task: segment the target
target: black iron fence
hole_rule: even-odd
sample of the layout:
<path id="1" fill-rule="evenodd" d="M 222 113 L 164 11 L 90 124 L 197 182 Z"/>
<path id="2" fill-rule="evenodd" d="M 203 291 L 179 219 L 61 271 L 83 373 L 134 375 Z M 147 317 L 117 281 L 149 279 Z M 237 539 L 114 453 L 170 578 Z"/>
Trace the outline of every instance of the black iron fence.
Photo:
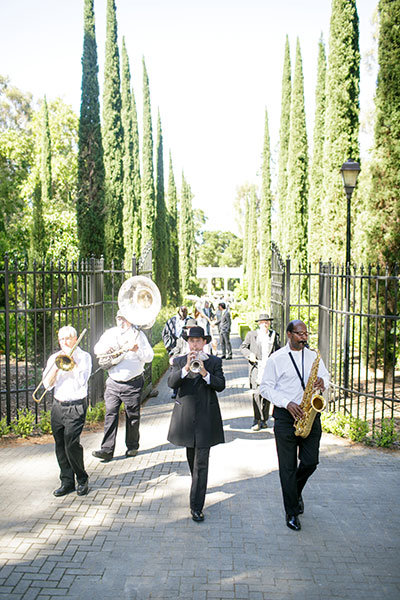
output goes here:
<path id="1" fill-rule="evenodd" d="M 295 270 L 290 259 L 283 261 L 275 244 L 272 255 L 271 309 L 275 327 L 279 331 L 282 341 L 286 339 L 285 327 L 291 319 L 299 318 L 304 321 L 312 334 L 309 341 L 311 347 L 319 347 L 322 357 L 330 372 L 331 382 L 328 394 L 328 406 L 330 410 L 343 412 L 370 422 L 372 430 L 380 427 L 384 418 L 394 419 L 400 427 L 400 398 L 399 337 L 400 317 L 399 274 L 396 269 L 391 272 L 378 266 L 344 268 L 330 263 L 310 266 L 307 273 Z"/>
<path id="2" fill-rule="evenodd" d="M 10 261 L 6 255 L 0 269 L 0 419 L 6 417 L 8 423 L 19 414 L 17 410 L 27 408 L 34 411 L 37 417 L 40 410 L 47 410 L 51 393 L 46 394 L 39 406 L 32 398 L 32 393 L 40 383 L 47 357 L 58 348 L 57 333 L 60 327 L 69 324 L 73 325 L 79 333 L 86 328 L 87 332 L 80 345 L 90 352 L 105 329 L 115 324 L 115 315 L 118 308 L 118 291 L 124 280 L 136 274 L 152 276 L 152 251 L 150 242 L 139 261 L 133 259 L 131 269 L 119 268 L 113 263 L 106 269 L 103 259 L 92 259 L 69 263 L 34 264 L 30 267 L 26 262 Z M 89 396 L 92 406 L 104 396 L 104 372 L 98 368 L 93 355 L 94 370 L 89 382 Z M 145 388 L 148 392 L 151 385 L 151 365 L 147 365 L 145 373 Z M 151 330 L 147 334 L 151 339 Z"/>

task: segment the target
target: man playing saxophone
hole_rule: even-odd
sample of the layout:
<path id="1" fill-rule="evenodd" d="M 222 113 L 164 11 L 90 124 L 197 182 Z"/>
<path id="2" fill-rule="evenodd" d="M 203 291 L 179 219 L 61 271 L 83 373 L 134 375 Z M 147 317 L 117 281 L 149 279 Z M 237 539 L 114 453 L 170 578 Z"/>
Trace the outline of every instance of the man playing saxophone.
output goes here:
<path id="1" fill-rule="evenodd" d="M 88 494 L 88 475 L 84 468 L 83 449 L 80 443 L 80 437 L 86 418 L 88 381 L 91 373 L 92 363 L 90 354 L 75 346 L 77 339 L 77 332 L 73 326 L 63 326 L 58 333 L 58 339 L 61 350 L 50 356 L 43 374 L 43 384 L 48 391 L 54 388 L 54 399 L 51 411 L 51 423 L 52 431 L 55 442 L 55 451 L 60 470 L 61 486 L 52 493 L 58 498 L 76 490 L 78 495 L 82 496 Z M 57 359 L 70 357 L 68 361 L 70 364 L 66 370 L 59 368 Z M 77 485 L 75 489 L 75 478 Z"/>
<path id="2" fill-rule="evenodd" d="M 302 528 L 298 516 L 304 512 L 304 503 L 302 497 L 302 491 L 308 479 L 316 469 L 319 461 L 319 448 L 321 436 L 320 413 L 317 414 L 307 437 L 296 435 L 295 427 L 296 421 L 305 415 L 301 406 L 305 389 L 317 356 L 315 352 L 307 347 L 308 332 L 303 321 L 293 320 L 287 326 L 288 343 L 268 358 L 260 386 L 260 393 L 273 404 L 274 429 L 279 465 L 279 472 L 287 525 L 291 529 L 297 531 Z M 314 390 L 322 391 L 327 388 L 329 381 L 329 374 L 321 358 L 320 359 L 313 386 Z"/>

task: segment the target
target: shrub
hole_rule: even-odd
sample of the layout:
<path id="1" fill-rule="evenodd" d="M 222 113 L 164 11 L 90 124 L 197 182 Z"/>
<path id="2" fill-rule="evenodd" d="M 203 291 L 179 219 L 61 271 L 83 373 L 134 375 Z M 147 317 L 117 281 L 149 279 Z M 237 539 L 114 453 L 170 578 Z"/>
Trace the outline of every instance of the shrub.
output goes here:
<path id="1" fill-rule="evenodd" d="M 350 416 L 348 437 L 353 441 L 358 442 L 364 442 L 366 438 L 369 431 L 369 424 L 365 421 L 362 420 L 362 419 Z"/>
<path id="2" fill-rule="evenodd" d="M 11 428 L 12 432 L 25 438 L 32 434 L 34 429 L 35 423 L 35 416 L 29 409 L 25 408 L 26 409 L 18 409 L 17 416 L 11 422 Z"/>
<path id="3" fill-rule="evenodd" d="M 359 418 L 354 417 L 351 415 L 345 415 L 341 413 L 335 413 L 325 412 L 321 414 L 321 422 L 323 430 L 338 436 L 348 438 L 356 442 L 364 442 L 370 427 L 367 422 Z"/>
<path id="4" fill-rule="evenodd" d="M 152 381 L 153 385 L 158 382 L 158 381 L 168 368 L 169 366 L 169 357 L 164 345 L 162 341 L 153 347 L 154 357 L 152 363 Z"/>
<path id="5" fill-rule="evenodd" d="M 38 425 L 39 428 L 42 434 L 50 434 L 52 433 L 51 424 L 51 412 L 52 411 L 48 410 L 46 411 L 42 411 L 40 414 L 40 419 Z"/>
<path id="6" fill-rule="evenodd" d="M 9 433 L 11 428 L 9 427 L 11 426 L 7 425 L 7 419 L 5 416 L 4 418 L 0 420 L 0 437 L 1 437 L 8 434 Z"/>
<path id="7" fill-rule="evenodd" d="M 375 431 L 373 437 L 376 444 L 380 447 L 390 447 L 394 442 L 398 441 L 399 437 L 394 428 L 394 419 L 383 418 L 380 431 Z"/>
<path id="8" fill-rule="evenodd" d="M 89 406 L 86 416 L 86 421 L 90 423 L 100 422 L 104 421 L 105 415 L 105 405 L 104 401 L 97 402 L 95 406 Z"/>

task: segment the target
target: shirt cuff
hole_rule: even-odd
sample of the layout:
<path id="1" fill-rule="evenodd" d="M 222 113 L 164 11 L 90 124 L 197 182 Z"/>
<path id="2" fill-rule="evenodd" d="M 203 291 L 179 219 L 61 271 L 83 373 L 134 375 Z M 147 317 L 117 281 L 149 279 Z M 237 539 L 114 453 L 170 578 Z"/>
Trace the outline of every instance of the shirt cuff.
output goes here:
<path id="1" fill-rule="evenodd" d="M 183 367 L 181 371 L 181 377 L 184 378 L 188 375 L 189 371 L 185 368 L 187 367 Z"/>
<path id="2" fill-rule="evenodd" d="M 209 386 L 210 384 L 210 373 L 208 372 L 207 371 L 207 375 L 203 377 L 203 379 Z"/>

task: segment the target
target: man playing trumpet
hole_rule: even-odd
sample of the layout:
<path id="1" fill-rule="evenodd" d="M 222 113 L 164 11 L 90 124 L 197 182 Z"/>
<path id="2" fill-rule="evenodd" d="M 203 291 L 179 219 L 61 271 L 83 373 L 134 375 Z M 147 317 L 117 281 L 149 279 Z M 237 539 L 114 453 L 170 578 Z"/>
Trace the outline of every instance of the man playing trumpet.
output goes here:
<path id="1" fill-rule="evenodd" d="M 119 409 L 123 401 L 126 417 L 125 439 L 127 449 L 125 454 L 127 458 L 137 456 L 139 445 L 139 431 L 141 395 L 144 384 L 143 372 L 145 364 L 153 360 L 154 352 L 144 333 L 133 326 L 122 314 L 120 309 L 116 317 L 117 326 L 105 331 L 94 348 L 94 352 L 98 358 L 110 356 L 109 366 L 102 368 L 107 368 L 109 377 L 106 382 L 104 398 L 106 410 L 104 428 L 104 434 L 100 449 L 92 452 L 94 457 L 108 461 L 112 459 L 114 454 L 119 417 Z"/>
<path id="2" fill-rule="evenodd" d="M 88 475 L 84 468 L 83 449 L 80 443 L 80 436 L 84 425 L 87 409 L 87 400 L 88 382 L 92 368 L 91 355 L 78 347 L 74 348 L 77 341 L 77 333 L 74 327 L 68 325 L 61 328 L 58 333 L 58 339 L 61 350 L 50 356 L 43 374 L 43 385 L 48 390 L 54 389 L 54 399 L 51 411 L 51 423 L 52 431 L 55 442 L 55 451 L 60 470 L 61 486 L 52 493 L 58 498 L 76 490 L 78 495 L 82 496 L 88 494 Z M 56 365 L 57 357 L 69 357 L 68 371 Z M 75 489 L 75 478 L 78 486 Z"/>

